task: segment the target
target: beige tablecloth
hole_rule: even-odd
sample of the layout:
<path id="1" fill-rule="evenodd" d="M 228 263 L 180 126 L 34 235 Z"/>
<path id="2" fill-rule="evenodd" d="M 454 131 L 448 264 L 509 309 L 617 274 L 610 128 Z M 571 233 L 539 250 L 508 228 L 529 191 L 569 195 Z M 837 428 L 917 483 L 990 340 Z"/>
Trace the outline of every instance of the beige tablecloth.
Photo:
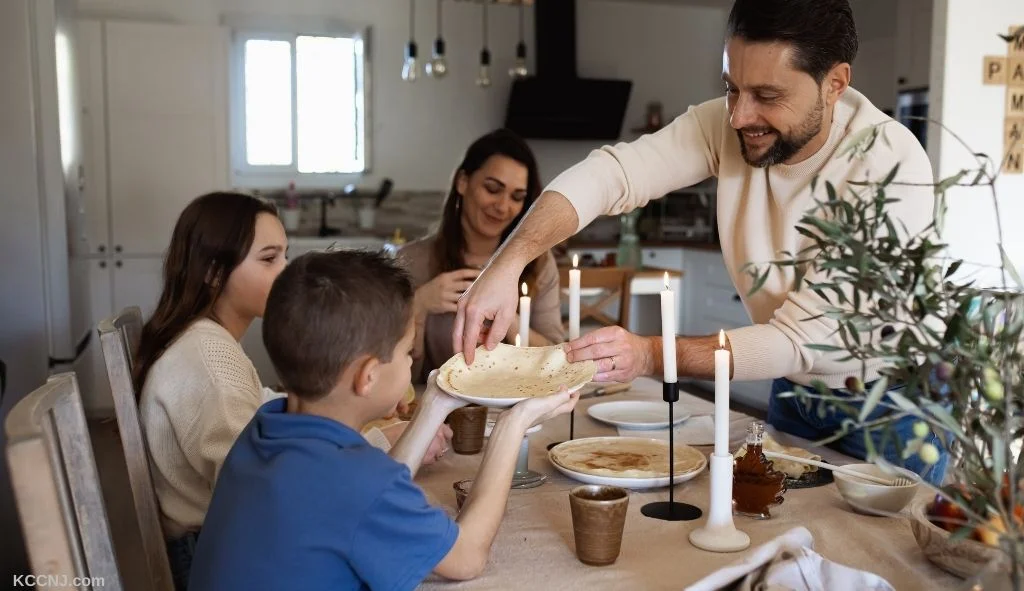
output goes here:
<path id="1" fill-rule="evenodd" d="M 459 584 L 432 577 L 422 585 L 422 589 L 548 589 L 593 591 L 599 589 L 682 589 L 745 554 L 710 554 L 689 544 L 688 533 L 703 524 L 704 518 L 688 522 L 668 522 L 647 518 L 639 512 L 644 503 L 668 499 L 668 488 L 631 492 L 621 552 L 616 564 L 604 567 L 589 567 L 576 560 L 567 490 L 579 484 L 556 471 L 547 460 L 547 444 L 568 438 L 568 416 L 545 423 L 540 431 L 530 436 L 530 468 L 548 476 L 548 481 L 538 488 L 511 491 L 507 512 L 493 546 L 488 567 L 480 578 Z M 736 517 L 736 526 L 750 535 L 753 548 L 799 525 L 810 529 L 816 551 L 830 560 L 884 576 L 898 591 L 931 590 L 957 587 L 959 580 L 931 565 L 920 552 L 906 519 L 863 516 L 850 511 L 833 484 L 821 488 L 789 490 L 782 505 L 772 508 L 773 519 L 762 521 Z M 449 453 L 440 463 L 422 468 L 416 480 L 435 503 L 455 514 L 454 481 L 474 477 L 482 455 L 462 456 Z M 593 420 L 585 412 L 590 405 L 613 400 L 661 400 L 661 383 L 646 378 L 635 381 L 631 392 L 581 401 L 576 412 L 575 437 L 616 436 L 616 429 Z M 692 504 L 707 512 L 709 501 L 709 476 L 707 470 L 697 478 L 676 487 L 675 500 Z M 697 415 L 713 413 L 713 403 L 683 393 L 675 409 Z M 750 417 L 735 412 L 731 413 L 730 447 L 735 450 L 743 441 Z M 840 464 L 856 461 L 831 450 L 814 448 L 825 460 Z M 809 447 L 809 443 L 787 435 L 772 433 L 781 443 Z M 712 447 L 697 447 L 707 455 Z"/>

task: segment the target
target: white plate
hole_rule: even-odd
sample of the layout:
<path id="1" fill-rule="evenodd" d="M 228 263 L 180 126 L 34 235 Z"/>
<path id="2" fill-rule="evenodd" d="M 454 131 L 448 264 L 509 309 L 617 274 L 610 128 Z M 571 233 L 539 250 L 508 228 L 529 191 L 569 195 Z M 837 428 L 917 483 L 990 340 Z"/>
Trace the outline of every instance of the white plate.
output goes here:
<path id="1" fill-rule="evenodd" d="M 569 363 L 562 345 L 539 347 L 518 348 L 502 343 L 493 352 L 478 347 L 473 365 L 468 369 L 461 354 L 452 357 L 442 365 L 436 379 L 437 386 L 453 396 L 474 404 L 492 408 L 507 408 L 531 397 L 543 396 L 557 392 L 558 387 L 553 384 L 565 384 L 570 393 L 577 391 L 591 381 L 597 366 L 591 361 Z M 470 385 L 464 384 L 457 389 L 451 382 L 451 375 L 471 371 L 476 374 Z M 522 378 L 500 370 L 499 364 L 512 365 Z M 500 383 L 503 387 L 503 396 L 494 396 L 487 392 Z M 541 386 L 536 383 L 536 378 L 543 378 Z"/>
<path id="2" fill-rule="evenodd" d="M 440 388 L 452 396 L 474 404 L 491 408 L 507 408 L 531 397 L 501 398 L 472 396 L 455 391 L 448 383 L 438 379 L 437 383 Z M 569 393 L 575 392 L 584 386 L 588 382 L 585 382 L 567 389 Z"/>
<path id="3" fill-rule="evenodd" d="M 644 478 L 630 477 L 619 477 L 604 475 L 597 475 L 580 472 L 567 468 L 552 459 L 552 453 L 561 446 L 574 443 L 568 440 L 549 450 L 549 462 L 560 472 L 571 479 L 588 484 L 593 484 L 617 486 L 632 489 L 644 489 L 664 487 L 669 486 L 669 476 L 664 476 Z M 697 468 L 684 472 L 674 474 L 672 480 L 673 485 L 689 481 L 699 476 L 707 466 L 707 457 L 695 449 L 701 456 L 702 460 Z M 609 441 L 609 445 L 614 445 L 614 440 L 627 438 L 604 437 L 602 438 L 589 438 L 597 440 L 603 439 Z M 690 446 L 677 444 L 676 449 L 685 448 L 690 448 Z M 655 441 L 668 446 L 667 442 L 653 439 L 648 441 Z"/>
<path id="4" fill-rule="evenodd" d="M 665 429 L 669 427 L 667 403 L 648 401 L 615 401 L 596 404 L 588 408 L 588 415 L 595 419 L 624 429 Z M 674 414 L 672 424 L 679 425 L 691 416 L 686 412 Z"/>

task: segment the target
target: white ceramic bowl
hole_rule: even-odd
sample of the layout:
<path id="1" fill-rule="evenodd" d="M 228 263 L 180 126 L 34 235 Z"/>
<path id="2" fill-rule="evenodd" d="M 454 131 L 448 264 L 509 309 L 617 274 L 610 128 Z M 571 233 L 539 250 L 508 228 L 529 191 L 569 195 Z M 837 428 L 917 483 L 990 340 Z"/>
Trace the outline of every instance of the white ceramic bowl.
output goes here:
<path id="1" fill-rule="evenodd" d="M 835 483 L 840 493 L 854 511 L 868 515 L 891 516 L 900 512 L 914 497 L 918 489 L 920 477 L 907 469 L 897 468 L 899 472 L 910 480 L 911 484 L 903 486 L 889 486 L 873 483 L 837 472 L 833 472 Z M 887 474 L 881 467 L 874 464 L 851 464 L 843 467 L 854 471 L 885 478 L 894 479 L 894 475 Z"/>

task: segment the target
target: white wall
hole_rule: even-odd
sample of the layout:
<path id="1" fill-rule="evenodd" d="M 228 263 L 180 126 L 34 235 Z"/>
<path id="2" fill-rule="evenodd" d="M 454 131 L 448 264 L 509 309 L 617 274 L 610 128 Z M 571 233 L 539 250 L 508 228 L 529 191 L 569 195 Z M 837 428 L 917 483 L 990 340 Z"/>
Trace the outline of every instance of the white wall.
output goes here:
<path id="1" fill-rule="evenodd" d="M 476 137 L 503 124 L 510 83 L 505 73 L 512 62 L 517 33 L 518 9 L 498 5 L 490 10 L 494 85 L 485 91 L 474 86 L 481 39 L 479 4 L 467 2 L 445 2 L 445 32 L 451 74 L 440 82 L 424 78 L 411 85 L 400 81 L 399 72 L 408 31 L 407 0 L 296 0 L 286 3 L 275 0 L 80 0 L 83 13 L 153 18 L 193 23 L 218 23 L 221 13 L 280 16 L 327 16 L 372 26 L 373 173 L 365 182 L 374 185 L 380 175 L 391 176 L 401 189 L 432 190 L 444 188 L 465 147 Z M 719 8 L 667 6 L 592 0 L 578 2 L 579 73 L 583 76 L 629 77 L 635 84 L 624 129 L 641 123 L 645 103 L 657 99 L 665 105 L 666 115 L 682 112 L 688 106 L 720 94 L 720 54 L 726 11 Z M 543 142 L 535 142 L 544 177 L 548 180 L 599 144 L 588 142 Z M 417 1 L 417 40 L 421 55 L 428 54 L 435 32 L 434 2 Z M 528 8 L 526 21 L 528 46 L 533 58 L 532 13 Z"/>
<path id="2" fill-rule="evenodd" d="M 929 132 L 929 153 L 938 177 L 947 177 L 962 169 L 975 167 L 971 152 L 984 152 L 999 161 L 1004 153 L 1003 141 L 1006 87 L 982 85 L 982 63 L 984 55 L 1006 55 L 1008 45 L 996 35 L 1007 33 L 1009 26 L 1024 24 L 1024 3 L 1019 0 L 936 0 L 935 8 L 931 79 L 933 117 L 959 135 L 970 148 L 970 152 L 947 133 Z M 979 264 L 995 265 L 999 262 L 994 211 L 990 193 L 984 188 L 959 188 L 950 192 L 950 205 L 945 238 L 950 245 L 951 255 Z M 1024 175 L 1004 176 L 996 184 L 1003 225 L 1005 248 L 1019 269 L 1024 265 L 1024 232 L 1019 231 L 1024 216 Z M 976 270 L 980 282 L 992 286 L 1002 285 L 998 274 L 990 270 Z"/>
<path id="3" fill-rule="evenodd" d="M 27 0 L 6 0 L 0 3 L 0 80 L 4 81 L 0 86 L 0 177 L 0 358 L 6 362 L 8 370 L 7 392 L 0 408 L 0 426 L 14 402 L 45 381 L 47 374 L 46 353 L 48 349 L 43 288 L 42 223 L 38 194 L 30 53 Z M 0 454 L 0 559 L 0 581 L 9 582 L 14 574 L 28 573 L 6 468 L 5 456 Z M 0 427 L 0 447 L 4 442 L 3 429 Z"/>

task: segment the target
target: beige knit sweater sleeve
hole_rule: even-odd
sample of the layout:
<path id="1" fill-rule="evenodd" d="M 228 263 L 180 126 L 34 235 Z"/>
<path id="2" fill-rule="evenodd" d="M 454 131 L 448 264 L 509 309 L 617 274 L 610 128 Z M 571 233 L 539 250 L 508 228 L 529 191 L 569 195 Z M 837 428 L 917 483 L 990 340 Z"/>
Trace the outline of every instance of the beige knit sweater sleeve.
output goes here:
<path id="1" fill-rule="evenodd" d="M 724 100 L 715 100 L 693 107 L 656 133 L 643 136 L 633 142 L 601 147 L 591 152 L 587 158 L 562 173 L 547 186 L 546 190 L 560 193 L 572 203 L 579 217 L 577 232 L 601 215 L 617 215 L 645 206 L 650 200 L 663 197 L 669 192 L 698 183 L 717 174 L 719 137 L 725 105 Z"/>
<path id="2" fill-rule="evenodd" d="M 216 338 L 202 338 L 201 343 L 201 359 L 210 378 L 211 391 L 201 398 L 199 411 L 181 439 L 182 451 L 194 469 L 202 475 L 207 482 L 215 483 L 228 452 L 243 429 L 250 422 L 263 401 L 263 390 L 256 376 L 250 373 L 251 364 L 239 347 Z"/>

